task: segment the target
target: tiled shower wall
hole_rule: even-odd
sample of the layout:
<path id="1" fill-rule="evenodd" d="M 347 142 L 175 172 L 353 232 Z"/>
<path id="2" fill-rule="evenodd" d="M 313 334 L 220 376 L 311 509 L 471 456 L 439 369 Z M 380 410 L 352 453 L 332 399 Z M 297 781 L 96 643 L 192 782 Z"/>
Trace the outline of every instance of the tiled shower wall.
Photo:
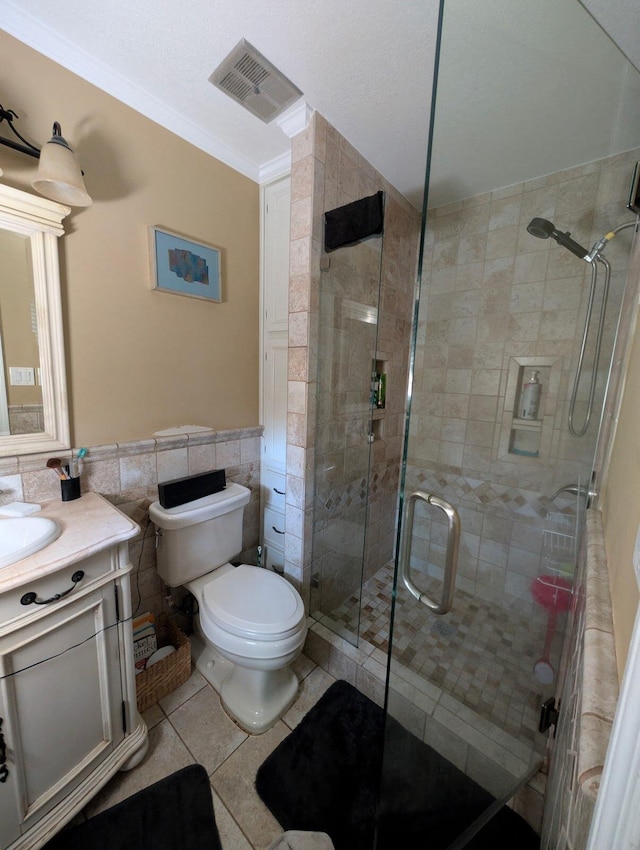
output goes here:
<path id="1" fill-rule="evenodd" d="M 157 574 L 153 526 L 148 519 L 148 506 L 158 495 L 158 483 L 218 468 L 225 468 L 227 480 L 241 484 L 251 489 L 251 499 L 244 512 L 242 560 L 254 564 L 260 529 L 259 503 L 260 449 L 261 426 L 230 431 L 205 431 L 88 448 L 87 454 L 81 464 L 81 486 L 83 492 L 97 492 L 133 518 L 141 526 L 141 533 L 129 543 L 133 572 L 131 581 L 133 610 L 160 613 L 166 605 L 163 586 Z M 47 456 L 40 455 L 0 458 L 0 505 L 18 501 L 40 503 L 47 500 L 60 498 L 59 479 L 52 470 L 46 468 Z M 63 461 L 70 454 L 61 453 Z"/>
<path id="2" fill-rule="evenodd" d="M 533 238 L 525 229 L 532 217 L 546 217 L 587 247 L 605 233 L 630 217 L 625 207 L 633 166 L 640 152 L 635 151 L 479 196 L 430 212 L 423 274 L 424 282 L 413 397 L 408 485 L 437 492 L 458 507 L 463 527 L 457 585 L 490 600 L 503 593 L 505 602 L 529 603 L 532 577 L 571 561 L 570 552 L 555 552 L 555 542 L 568 540 L 575 530 L 559 510 L 569 510 L 572 501 L 561 498 L 551 503 L 548 497 L 558 488 L 589 474 L 599 422 L 599 412 L 628 263 L 631 236 L 622 232 L 605 250 L 613 270 L 596 399 L 596 412 L 585 437 L 571 438 L 566 427 L 568 404 L 582 332 L 590 280 L 590 266 L 552 241 Z M 509 452 L 514 380 L 522 363 L 544 361 L 540 458 L 517 456 Z M 443 543 L 436 535 L 431 541 L 428 570 L 437 575 L 443 562 Z M 591 371 L 586 368 L 575 423 L 582 423 Z M 599 293 L 605 273 L 600 266 Z M 420 532 L 429 540 L 427 524 Z"/>
<path id="3" fill-rule="evenodd" d="M 329 612 L 358 590 L 361 580 L 366 524 L 370 453 L 372 449 L 372 375 L 376 353 L 378 305 L 383 239 L 376 237 L 332 253 L 327 259 L 320 279 L 319 340 L 315 461 L 315 494 L 312 557 L 311 612 Z M 381 418 L 374 423 L 377 430 L 384 425 L 385 410 L 375 411 Z"/>
<path id="4" fill-rule="evenodd" d="M 419 215 L 320 114 L 315 113 L 307 129 L 293 139 L 289 311 L 289 358 L 285 572 L 298 585 L 308 602 L 311 567 L 314 482 L 317 437 L 316 430 L 319 288 L 323 233 L 323 212 L 384 190 L 386 194 L 386 207 L 378 347 L 389 353 L 387 406 L 385 412 L 384 438 L 372 444 L 371 498 L 367 542 L 367 569 L 373 571 L 393 554 L 398 472 L 402 446 L 403 417 L 419 231 Z M 346 438 L 342 446 L 334 446 L 335 452 L 348 460 L 350 447 Z M 340 486 L 342 490 L 350 484 L 344 478 Z"/>

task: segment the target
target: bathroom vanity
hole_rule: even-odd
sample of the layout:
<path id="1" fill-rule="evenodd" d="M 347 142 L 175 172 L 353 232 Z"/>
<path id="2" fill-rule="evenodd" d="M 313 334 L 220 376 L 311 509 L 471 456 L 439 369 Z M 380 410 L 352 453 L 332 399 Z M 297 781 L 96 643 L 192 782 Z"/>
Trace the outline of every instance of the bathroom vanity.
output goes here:
<path id="1" fill-rule="evenodd" d="M 127 541 L 137 533 L 138 526 L 98 494 L 89 493 L 72 502 L 47 501 L 37 517 L 49 517 L 61 527 L 59 537 L 35 554 L 0 569 L 0 850 L 23 850 L 41 847 L 86 804 L 116 771 L 136 766 L 147 751 L 147 730 L 136 710 L 136 701 L 131 622 L 130 563 Z"/>

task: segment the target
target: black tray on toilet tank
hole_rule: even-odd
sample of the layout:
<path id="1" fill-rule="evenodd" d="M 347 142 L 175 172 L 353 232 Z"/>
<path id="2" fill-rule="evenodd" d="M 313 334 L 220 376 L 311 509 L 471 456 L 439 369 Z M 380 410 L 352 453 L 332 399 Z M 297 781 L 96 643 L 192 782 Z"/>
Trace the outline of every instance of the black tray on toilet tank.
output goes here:
<path id="1" fill-rule="evenodd" d="M 158 485 L 159 502 L 163 508 L 172 508 L 204 497 L 223 490 L 226 485 L 225 469 L 219 469 L 165 482 Z"/>

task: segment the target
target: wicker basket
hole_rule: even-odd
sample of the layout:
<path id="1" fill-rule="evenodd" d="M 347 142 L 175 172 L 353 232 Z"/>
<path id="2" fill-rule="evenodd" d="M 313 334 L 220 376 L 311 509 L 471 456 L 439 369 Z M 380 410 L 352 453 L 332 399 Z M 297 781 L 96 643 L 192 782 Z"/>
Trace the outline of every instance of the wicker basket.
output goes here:
<path id="1" fill-rule="evenodd" d="M 154 705 L 165 696 L 187 681 L 191 672 L 190 640 L 177 626 L 167 614 L 161 614 L 156 619 L 156 631 L 158 648 L 169 645 L 176 646 L 176 651 L 135 676 L 138 712 L 142 713 Z"/>

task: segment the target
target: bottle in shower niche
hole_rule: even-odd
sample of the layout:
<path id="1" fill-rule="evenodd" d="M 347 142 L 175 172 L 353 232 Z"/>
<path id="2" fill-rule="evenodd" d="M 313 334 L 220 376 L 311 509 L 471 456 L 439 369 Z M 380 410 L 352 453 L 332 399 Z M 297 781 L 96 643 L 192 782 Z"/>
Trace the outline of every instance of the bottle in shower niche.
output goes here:
<path id="1" fill-rule="evenodd" d="M 386 400 L 386 381 L 387 377 L 386 373 L 383 372 L 379 374 L 378 390 L 376 400 L 376 407 L 380 409 L 385 408 Z"/>
<path id="2" fill-rule="evenodd" d="M 380 386 L 380 375 L 375 369 L 372 373 L 371 390 L 371 405 L 375 407 L 377 406 L 379 390 Z"/>
<path id="3" fill-rule="evenodd" d="M 529 380 L 524 383 L 522 388 L 520 410 L 520 418 L 530 420 L 536 420 L 538 416 L 542 386 L 538 380 L 539 371 L 532 371 Z"/>

